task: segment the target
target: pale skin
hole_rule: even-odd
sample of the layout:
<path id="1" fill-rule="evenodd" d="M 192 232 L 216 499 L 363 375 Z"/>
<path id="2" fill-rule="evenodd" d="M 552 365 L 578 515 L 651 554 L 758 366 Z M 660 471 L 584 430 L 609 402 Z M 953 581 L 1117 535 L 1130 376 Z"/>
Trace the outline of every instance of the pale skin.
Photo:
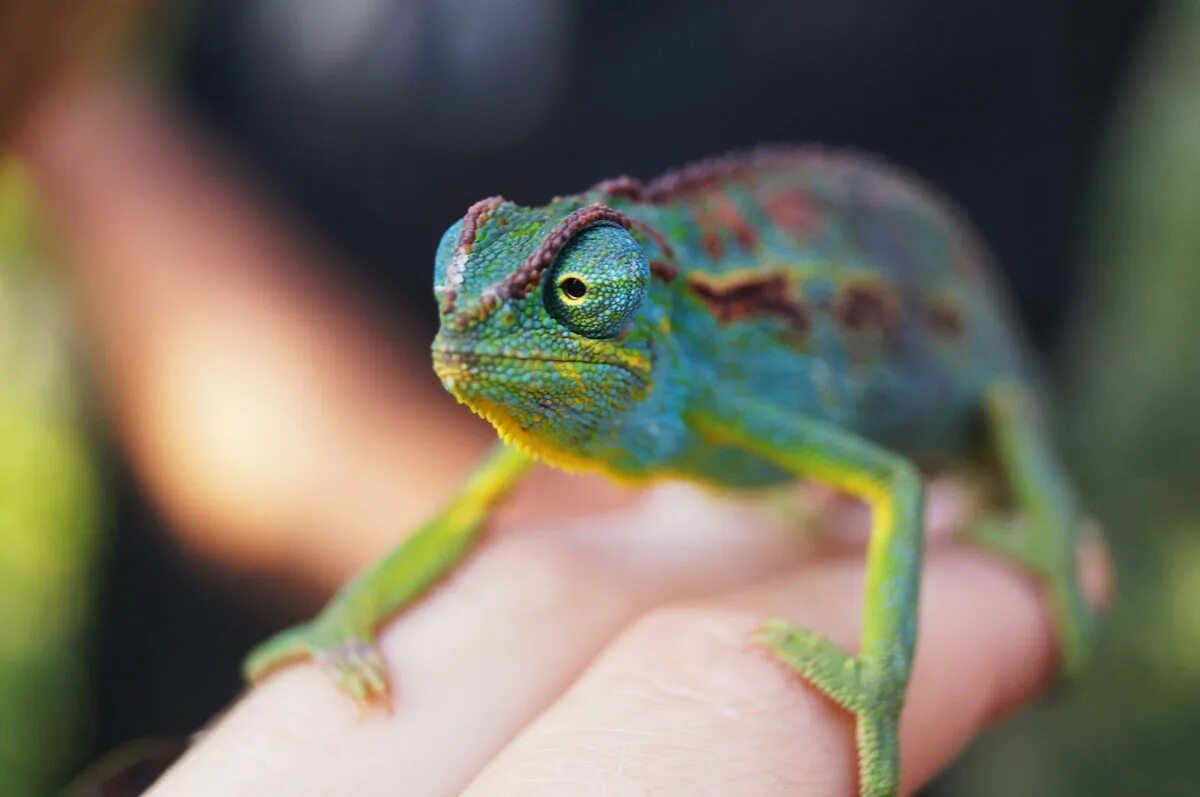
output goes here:
<path id="1" fill-rule="evenodd" d="M 777 616 L 813 629 L 851 651 L 859 638 L 864 568 L 858 545 L 836 549 L 794 538 L 743 508 L 730 508 L 688 488 L 666 486 L 629 511 L 568 524 L 500 528 L 447 582 L 383 629 L 380 646 L 395 686 L 392 710 L 359 710 L 311 663 L 285 669 L 250 692 L 151 792 L 155 795 L 290 793 L 388 794 L 402 783 L 412 794 L 528 795 L 599 794 L 848 795 L 856 789 L 853 719 L 747 639 L 765 616 Z M 901 726 L 902 793 L 910 793 L 937 773 L 988 722 L 1044 687 L 1056 669 L 1056 644 L 1035 583 L 996 559 L 946 539 L 959 518 L 960 494 L 944 483 L 931 490 L 932 536 L 922 594 L 919 653 Z M 1094 597 L 1103 593 L 1103 562 L 1094 549 L 1083 568 Z M 845 527 L 862 519 L 841 513 Z"/>

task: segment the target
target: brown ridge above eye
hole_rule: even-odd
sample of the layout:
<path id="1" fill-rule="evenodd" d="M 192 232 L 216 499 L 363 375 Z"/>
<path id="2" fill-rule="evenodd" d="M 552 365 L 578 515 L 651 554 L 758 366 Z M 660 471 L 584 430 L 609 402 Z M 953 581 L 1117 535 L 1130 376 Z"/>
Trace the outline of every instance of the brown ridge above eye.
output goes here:
<path id="1" fill-rule="evenodd" d="M 575 300 L 583 298 L 587 291 L 587 285 L 581 280 L 574 277 L 567 277 L 560 283 L 560 287 L 568 298 Z"/>

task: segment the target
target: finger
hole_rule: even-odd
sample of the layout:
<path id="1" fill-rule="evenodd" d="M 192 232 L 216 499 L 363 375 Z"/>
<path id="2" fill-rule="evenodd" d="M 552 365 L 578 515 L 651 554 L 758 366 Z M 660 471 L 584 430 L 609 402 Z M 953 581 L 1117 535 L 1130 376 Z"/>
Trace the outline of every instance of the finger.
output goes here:
<path id="1" fill-rule="evenodd" d="M 855 649 L 861 604 L 862 563 L 847 558 L 815 565 L 750 592 L 654 612 L 625 632 L 561 699 L 510 745 L 466 792 L 473 797 L 500 795 L 628 794 L 751 795 L 853 795 L 856 784 L 852 718 L 766 654 L 747 645 L 748 636 L 764 617 L 781 615 L 823 633 L 848 650 Z M 930 556 L 923 587 L 918 652 L 901 728 L 903 793 L 910 793 L 943 766 L 997 711 L 1033 694 L 1050 674 L 1054 660 L 1053 640 L 1034 585 L 1005 565 L 970 551 L 952 548 Z"/>
<path id="2" fill-rule="evenodd" d="M 794 533 L 769 533 L 752 509 L 716 503 L 691 487 L 665 484 L 634 508 L 600 518 L 497 536 L 423 602 L 387 626 L 380 641 L 393 683 L 393 714 L 373 710 L 362 715 L 312 665 L 285 669 L 251 692 L 161 781 L 153 794 L 391 794 L 402 783 L 409 794 L 457 794 L 503 745 L 557 696 L 597 652 L 634 617 L 656 604 L 748 584 L 796 565 L 806 547 Z M 580 484 L 563 479 L 560 488 Z"/>

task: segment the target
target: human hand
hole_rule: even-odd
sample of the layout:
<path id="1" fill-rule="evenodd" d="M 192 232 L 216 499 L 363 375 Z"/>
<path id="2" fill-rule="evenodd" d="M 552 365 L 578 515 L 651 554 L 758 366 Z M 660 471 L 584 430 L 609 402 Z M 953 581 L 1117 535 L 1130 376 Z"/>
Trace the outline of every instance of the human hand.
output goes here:
<path id="1" fill-rule="evenodd" d="M 284 669 L 250 692 L 149 792 L 156 797 L 220 794 L 306 794 L 522 795 L 851 795 L 855 789 L 853 719 L 746 640 L 762 619 L 778 615 L 815 629 L 852 650 L 858 634 L 863 555 L 860 546 L 826 545 L 811 537 L 799 538 L 745 507 L 717 503 L 690 487 L 660 486 L 637 505 L 603 517 L 502 531 L 430 596 L 384 628 L 380 641 L 393 683 L 391 710 L 359 709 L 310 664 Z M 931 546 L 925 568 L 916 663 L 902 724 L 903 792 L 910 793 L 935 775 L 988 722 L 1035 694 L 1054 673 L 1054 642 L 1034 584 L 1001 562 L 945 539 L 961 513 L 954 487 L 942 483 L 931 490 Z M 1083 558 L 1089 593 L 1097 599 L 1106 592 L 1104 559 L 1096 549 Z M 543 473 L 528 490 L 586 489 L 587 484 Z M 842 507 L 834 515 L 840 525 L 861 526 L 861 514 Z"/>

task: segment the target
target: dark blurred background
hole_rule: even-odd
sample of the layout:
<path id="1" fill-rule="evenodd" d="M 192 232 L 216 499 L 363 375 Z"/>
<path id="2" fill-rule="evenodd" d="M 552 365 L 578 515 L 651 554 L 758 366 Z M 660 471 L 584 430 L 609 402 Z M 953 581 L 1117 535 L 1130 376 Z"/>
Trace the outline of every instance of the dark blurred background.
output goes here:
<path id="1" fill-rule="evenodd" d="M 767 142 L 813 141 L 876 152 L 923 175 L 965 206 L 1006 269 L 1021 310 L 1063 394 L 1066 441 L 1078 460 L 1083 491 L 1109 526 L 1119 560 L 1123 595 L 1100 666 L 1085 684 L 988 737 L 928 794 L 1180 794 L 1200 788 L 1200 650 L 1153 666 L 1154 626 L 1183 646 L 1200 643 L 1200 624 L 1166 585 L 1162 562 L 1182 560 L 1175 542 L 1200 538 L 1200 516 L 1179 447 L 1200 451 L 1188 418 L 1170 411 L 1198 390 L 1192 372 L 1168 359 L 1139 371 L 1137 345 L 1173 354 L 1193 338 L 1185 321 L 1158 332 L 1132 323 L 1191 314 L 1181 298 L 1194 286 L 1193 243 L 1162 243 L 1188 223 L 1132 225 L 1151 194 L 1180 216 L 1200 209 L 1186 184 L 1169 197 L 1171 171 L 1200 178 L 1200 122 L 1189 161 L 1178 159 L 1159 131 L 1176 125 L 1158 109 L 1200 90 L 1200 74 L 1182 31 L 1200 31 L 1184 5 L 1104 0 L 717 2 L 591 2 L 584 0 L 211 0 L 156 4 L 140 22 L 130 68 L 149 77 L 306 236 L 335 257 L 336 279 L 367 295 L 422 347 L 435 331 L 430 289 L 432 254 L 442 231 L 475 199 L 497 193 L 531 205 L 624 172 L 644 179 L 698 157 Z M 238 664 L 247 647 L 279 624 L 280 614 L 246 612 L 246 577 L 195 561 L 145 495 L 114 432 L 93 412 L 88 435 L 97 445 L 104 509 L 98 597 L 89 624 L 92 703 L 77 744 L 59 763 L 63 773 L 132 738 L 190 734 L 240 689 Z M 1174 452 L 1172 470 L 1157 470 L 1164 457 L 1139 448 L 1156 420 L 1168 426 L 1155 437 Z M 1180 588 L 1200 602 L 1200 551 L 1192 544 Z M 1159 273 L 1174 280 L 1155 297 L 1139 298 L 1138 288 Z M 1130 392 L 1133 374 L 1154 375 L 1161 383 Z M 1160 689 L 1170 693 L 1148 703 L 1131 695 Z M 1162 623 L 1142 622 L 1134 609 L 1159 613 Z M 1165 246 L 1159 272 L 1145 259 Z M 1114 371 L 1126 367 L 1127 384 L 1114 386 Z M 1141 165 L 1169 179 L 1148 182 Z M 1138 462 L 1138 479 L 1120 465 Z"/>
<path id="2" fill-rule="evenodd" d="M 961 3 L 950 0 L 907 2 L 602 2 L 446 0 L 348 0 L 339 3 L 217 0 L 196 5 L 180 39 L 178 98 L 314 229 L 352 256 L 353 276 L 404 298 L 432 330 L 433 310 L 427 295 L 429 255 L 445 227 L 474 199 L 498 192 L 528 204 L 587 187 L 602 177 L 626 173 L 646 178 L 695 158 L 767 142 L 815 141 L 881 153 L 925 175 L 965 205 L 1007 266 L 1040 341 L 1048 344 L 1063 314 L 1073 279 L 1069 249 L 1093 158 L 1121 78 L 1151 7 L 1119 0 Z"/>

